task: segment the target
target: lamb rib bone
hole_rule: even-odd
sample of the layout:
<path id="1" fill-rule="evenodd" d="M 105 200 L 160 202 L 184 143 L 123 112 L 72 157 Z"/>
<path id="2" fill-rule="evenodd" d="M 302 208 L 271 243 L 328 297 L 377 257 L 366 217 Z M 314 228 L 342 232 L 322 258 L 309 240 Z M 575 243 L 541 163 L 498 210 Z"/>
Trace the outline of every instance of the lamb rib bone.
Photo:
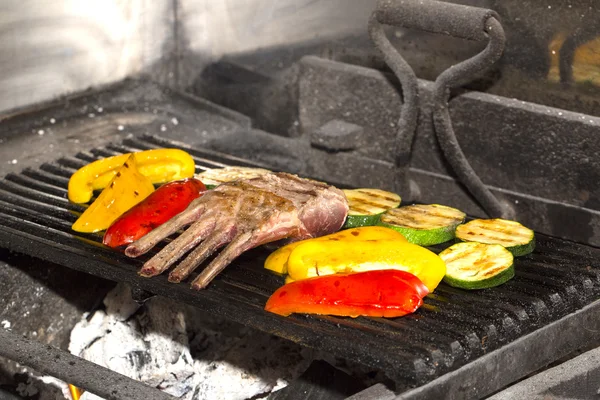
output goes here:
<path id="1" fill-rule="evenodd" d="M 191 203 L 187 209 L 126 248 L 125 254 L 130 257 L 137 257 L 147 252 L 157 244 L 184 227 L 190 227 L 144 264 L 139 274 L 146 277 L 156 276 L 162 273 L 190 251 L 187 256 L 169 275 L 170 282 L 179 282 L 186 278 L 215 251 L 226 245 L 225 249 L 204 269 L 192 283 L 194 289 L 203 289 L 228 265 L 242 253 L 257 246 L 282 239 L 299 240 L 325 235 L 340 230 L 347 216 L 348 204 L 343 191 L 327 184 L 286 173 L 270 173 L 255 178 L 225 183 L 208 192 Z"/>

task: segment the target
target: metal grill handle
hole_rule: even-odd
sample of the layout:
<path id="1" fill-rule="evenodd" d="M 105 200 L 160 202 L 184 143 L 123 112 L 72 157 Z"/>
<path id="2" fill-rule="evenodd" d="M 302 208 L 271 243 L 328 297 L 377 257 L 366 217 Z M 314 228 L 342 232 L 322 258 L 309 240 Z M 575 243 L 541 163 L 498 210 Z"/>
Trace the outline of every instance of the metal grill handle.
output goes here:
<path id="1" fill-rule="evenodd" d="M 484 30 L 485 22 L 491 17 L 499 19 L 497 13 L 492 10 L 443 2 L 434 0 L 380 0 L 375 11 L 376 18 L 380 23 L 452 36 L 454 37 L 477 41 L 483 41 L 489 39 Z"/>
<path id="2" fill-rule="evenodd" d="M 372 13 L 369 20 L 368 29 L 370 37 L 376 48 L 381 52 L 386 63 L 392 70 L 399 80 L 402 89 L 403 101 L 395 141 L 395 165 L 400 168 L 401 175 L 397 182 L 396 190 L 404 194 L 408 197 L 412 197 L 408 180 L 408 172 L 412 145 L 416 129 L 419 110 L 418 89 L 418 85 L 416 75 L 412 69 L 391 43 L 387 37 L 379 20 L 382 16 L 376 11 Z"/>
<path id="3" fill-rule="evenodd" d="M 369 21 L 369 32 L 375 45 L 384 54 L 384 59 L 400 80 L 404 96 L 404 103 L 400 119 L 396 142 L 397 158 L 397 165 L 408 164 L 418 116 L 418 86 L 414 72 L 388 40 L 380 24 L 386 24 L 415 29 L 477 41 L 488 41 L 486 48 L 480 53 L 444 71 L 435 81 L 434 94 L 433 120 L 437 137 L 445 157 L 460 180 L 491 217 L 514 218 L 514 210 L 508 204 L 504 204 L 492 194 L 472 168 L 461 149 L 453 129 L 448 108 L 450 89 L 459 87 L 471 81 L 475 75 L 488 69 L 499 59 L 504 50 L 505 36 L 497 14 L 492 10 L 443 2 L 434 0 L 380 0 Z M 405 171 L 403 179 L 405 189 L 409 187 Z"/>

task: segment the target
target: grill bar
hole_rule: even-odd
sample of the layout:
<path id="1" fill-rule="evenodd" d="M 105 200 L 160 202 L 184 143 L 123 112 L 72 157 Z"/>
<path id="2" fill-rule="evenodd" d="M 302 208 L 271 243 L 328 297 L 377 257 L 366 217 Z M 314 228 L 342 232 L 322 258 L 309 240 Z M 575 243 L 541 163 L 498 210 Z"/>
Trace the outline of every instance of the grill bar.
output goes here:
<path id="1" fill-rule="evenodd" d="M 191 290 L 188 284 L 172 284 L 163 276 L 147 279 L 136 275 L 140 266 L 151 254 L 135 259 L 129 259 L 119 252 L 101 246 L 101 234 L 81 234 L 71 231 L 70 227 L 85 207 L 69 203 L 66 197 L 66 184 L 72 172 L 94 159 L 92 155 L 103 156 L 160 147 L 180 147 L 192 154 L 197 164 L 197 171 L 227 165 L 252 166 L 256 164 L 222 154 L 216 154 L 200 149 L 193 149 L 153 136 L 145 136 L 55 161 L 17 174 L 10 174 L 0 181 L 0 246 L 21 252 L 111 280 L 130 283 L 133 288 L 168 297 L 308 346 L 385 371 L 404 388 L 424 384 L 470 363 L 493 351 L 516 346 L 517 340 L 592 303 L 600 293 L 600 270 L 598 261 L 600 250 L 538 234 L 538 246 L 534 254 L 516 259 L 516 277 L 501 287 L 477 291 L 463 291 L 442 285 L 426 298 L 424 306 L 413 315 L 397 319 L 357 318 L 294 315 L 286 318 L 264 312 L 263 307 L 269 295 L 283 284 L 283 279 L 264 270 L 262 266 L 268 253 L 263 249 L 255 249 L 243 255 L 231 265 L 205 290 L 198 292 Z M 530 351 L 526 348 L 519 348 L 524 355 Z"/>
<path id="2" fill-rule="evenodd" d="M 175 397 L 120 374 L 50 346 L 44 345 L 0 328 L 0 355 L 29 366 L 39 372 L 51 375 L 80 387 L 84 387 L 89 391 L 108 400 L 117 400 L 121 399 L 138 400 L 154 399 L 159 400 L 173 400 Z"/>

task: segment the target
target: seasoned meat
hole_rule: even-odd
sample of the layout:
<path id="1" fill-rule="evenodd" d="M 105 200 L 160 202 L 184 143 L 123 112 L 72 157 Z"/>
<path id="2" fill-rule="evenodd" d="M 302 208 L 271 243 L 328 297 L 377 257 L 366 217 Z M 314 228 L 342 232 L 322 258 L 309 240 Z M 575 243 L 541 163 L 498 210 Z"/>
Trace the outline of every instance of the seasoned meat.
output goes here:
<path id="1" fill-rule="evenodd" d="M 186 210 L 127 247 L 125 253 L 132 258 L 147 252 L 159 242 L 186 226 L 191 225 L 182 234 L 144 264 L 140 272 L 141 276 L 151 277 L 162 273 L 187 253 L 192 251 L 169 275 L 170 282 L 179 282 L 187 277 L 204 261 L 217 250 L 226 245 L 225 249 L 206 267 L 192 283 L 193 288 L 202 289 L 229 264 L 242 253 L 257 246 L 282 239 L 298 240 L 325 235 L 339 230 L 345 221 L 348 210 L 347 200 L 341 190 L 327 184 L 284 173 L 270 173 L 256 178 L 223 184 L 192 202 Z"/>

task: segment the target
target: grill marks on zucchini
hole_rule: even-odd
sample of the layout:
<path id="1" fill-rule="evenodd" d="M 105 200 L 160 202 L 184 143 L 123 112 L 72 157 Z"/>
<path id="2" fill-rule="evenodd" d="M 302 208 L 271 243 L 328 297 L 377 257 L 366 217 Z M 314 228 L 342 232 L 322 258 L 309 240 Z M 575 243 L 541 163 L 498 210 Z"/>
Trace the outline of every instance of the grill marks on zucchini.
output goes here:
<path id="1" fill-rule="evenodd" d="M 456 230 L 456 237 L 461 240 L 467 242 L 475 242 L 491 244 L 498 244 L 504 247 L 508 250 L 515 256 L 521 256 L 531 253 L 535 247 L 535 236 L 532 230 L 515 221 L 500 219 L 476 219 L 465 224 L 458 226 Z"/>
<path id="2" fill-rule="evenodd" d="M 394 193 L 378 189 L 364 188 L 360 189 L 354 189 L 344 190 L 349 206 L 349 213 L 344 228 L 351 228 L 355 227 L 377 225 L 380 215 L 387 210 L 395 208 L 399 206 L 401 202 L 400 196 Z"/>
<path id="3" fill-rule="evenodd" d="M 443 280 L 450 286 L 466 289 L 482 289 L 497 286 L 506 282 L 514 277 L 514 260 L 513 256 L 507 249 L 500 245 L 496 244 L 489 244 L 473 242 L 463 242 L 454 245 L 441 252 L 439 255 L 446 264 L 446 274 Z"/>
<path id="4" fill-rule="evenodd" d="M 464 242 L 455 244 L 439 254 L 446 264 L 447 269 L 444 281 L 451 286 L 467 289 L 481 289 L 497 286 L 506 282 L 514 276 L 514 257 L 527 254 L 533 251 L 535 244 L 534 232 L 515 221 L 500 219 L 477 219 L 461 225 L 456 228 L 456 237 Z"/>
<path id="5" fill-rule="evenodd" d="M 343 190 L 348 200 L 350 209 L 349 212 L 350 215 L 373 215 L 380 214 L 389 209 L 394 208 L 399 206 L 401 199 L 397 194 L 377 189 L 355 189 L 351 190 Z"/>
<path id="6" fill-rule="evenodd" d="M 465 217 L 465 213 L 453 208 L 436 204 L 430 204 L 428 205 L 412 205 L 389 211 L 385 217 L 386 220 L 391 220 L 398 225 L 409 228 L 420 229 L 435 229 L 462 222 Z"/>
<path id="7" fill-rule="evenodd" d="M 466 214 L 454 208 L 437 204 L 430 204 L 428 205 L 412 205 L 386 211 L 380 218 L 380 224 L 387 227 L 397 230 L 405 236 L 409 242 L 423 246 L 427 246 L 441 243 L 454 239 L 456 227 L 464 221 Z"/>

